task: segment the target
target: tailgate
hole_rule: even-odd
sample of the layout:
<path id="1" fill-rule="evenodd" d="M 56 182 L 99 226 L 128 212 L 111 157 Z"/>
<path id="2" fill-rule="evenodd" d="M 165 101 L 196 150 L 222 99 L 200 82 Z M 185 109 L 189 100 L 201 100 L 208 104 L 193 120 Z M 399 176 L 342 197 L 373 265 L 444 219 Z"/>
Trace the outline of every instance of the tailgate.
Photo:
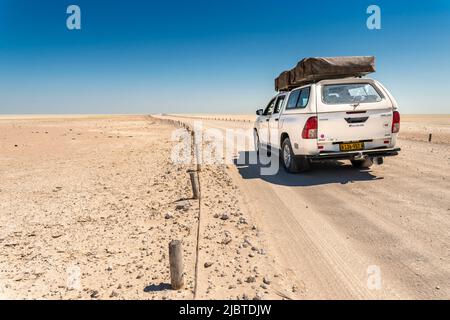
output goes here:
<path id="1" fill-rule="evenodd" d="M 376 140 L 387 139 L 391 137 L 392 109 L 382 109 L 378 110 L 368 110 L 358 113 L 351 111 L 321 112 L 317 113 L 318 119 L 318 138 L 320 142 L 342 142 L 368 140 Z"/>

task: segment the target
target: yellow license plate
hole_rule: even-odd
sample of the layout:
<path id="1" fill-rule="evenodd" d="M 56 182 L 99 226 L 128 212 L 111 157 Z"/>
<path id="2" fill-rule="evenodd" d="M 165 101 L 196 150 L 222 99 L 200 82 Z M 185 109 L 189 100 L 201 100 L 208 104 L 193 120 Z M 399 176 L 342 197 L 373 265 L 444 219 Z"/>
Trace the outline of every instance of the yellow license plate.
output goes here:
<path id="1" fill-rule="evenodd" d="M 340 146 L 340 151 L 348 151 L 363 150 L 364 148 L 364 142 L 356 142 L 352 143 L 341 143 Z"/>

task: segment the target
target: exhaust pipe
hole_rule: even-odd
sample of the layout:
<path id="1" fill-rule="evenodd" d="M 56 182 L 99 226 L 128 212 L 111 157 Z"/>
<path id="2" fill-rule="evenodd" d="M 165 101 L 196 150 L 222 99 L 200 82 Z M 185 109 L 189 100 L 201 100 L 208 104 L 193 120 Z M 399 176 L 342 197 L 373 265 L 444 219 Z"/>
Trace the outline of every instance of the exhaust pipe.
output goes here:
<path id="1" fill-rule="evenodd" d="M 354 160 L 364 160 L 368 158 L 368 157 L 362 154 L 362 152 L 359 152 L 358 154 L 354 156 Z"/>
<path id="2" fill-rule="evenodd" d="M 384 161 L 383 157 L 375 157 L 374 159 L 373 157 L 373 162 L 377 165 L 382 165 Z"/>

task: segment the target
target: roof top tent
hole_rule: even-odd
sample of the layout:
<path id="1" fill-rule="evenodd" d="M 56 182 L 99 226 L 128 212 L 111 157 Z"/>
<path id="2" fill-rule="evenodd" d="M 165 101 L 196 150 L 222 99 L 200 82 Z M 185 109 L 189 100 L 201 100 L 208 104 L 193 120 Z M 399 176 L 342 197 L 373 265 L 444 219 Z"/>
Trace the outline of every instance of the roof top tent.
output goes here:
<path id="1" fill-rule="evenodd" d="M 275 80 L 275 91 L 288 91 L 294 88 L 298 87 L 321 80 L 364 76 L 375 71 L 375 57 L 371 56 L 345 56 L 341 57 L 314 57 L 302 59 L 293 69 L 282 72 Z"/>

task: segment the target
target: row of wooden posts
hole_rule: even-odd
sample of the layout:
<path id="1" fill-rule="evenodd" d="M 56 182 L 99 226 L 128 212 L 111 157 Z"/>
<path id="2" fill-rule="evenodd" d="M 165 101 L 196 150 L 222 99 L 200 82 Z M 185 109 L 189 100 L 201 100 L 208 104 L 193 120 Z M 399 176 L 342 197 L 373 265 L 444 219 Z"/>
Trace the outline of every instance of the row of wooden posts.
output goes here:
<path id="1" fill-rule="evenodd" d="M 181 289 L 184 285 L 184 279 L 183 275 L 184 271 L 182 248 L 182 242 L 179 240 L 172 240 L 169 244 L 169 260 L 171 280 L 171 288 L 175 290 Z M 200 199 L 199 181 L 197 172 L 193 170 L 188 170 L 189 175 L 191 183 L 193 195 L 192 199 Z M 198 223 L 200 224 L 200 214 Z M 198 242 L 197 247 L 198 249 Z M 196 268 L 197 271 L 197 265 Z"/>
<path id="2" fill-rule="evenodd" d="M 222 121 L 241 122 L 247 122 L 251 123 L 252 121 L 253 120 L 239 119 L 229 118 L 211 117 L 202 117 L 190 116 L 186 116 L 176 115 L 176 117 L 185 118 L 195 119 L 204 120 L 209 120 Z M 183 122 L 177 121 L 174 122 L 178 122 L 182 123 Z"/>
<path id="3" fill-rule="evenodd" d="M 196 158 L 196 164 L 197 162 L 196 170 L 191 169 L 187 171 L 189 175 L 193 194 L 192 199 L 199 200 L 199 206 L 198 227 L 197 234 L 196 257 L 195 276 L 194 299 L 196 294 L 198 273 L 198 258 L 199 242 L 200 220 L 200 201 L 201 197 L 200 188 L 199 173 L 201 170 L 201 165 L 199 159 L 200 151 L 197 142 L 194 130 L 186 123 L 178 120 L 168 119 L 163 119 L 174 125 L 183 127 L 191 133 L 192 141 L 192 151 Z M 169 244 L 169 260 L 171 283 L 171 288 L 174 290 L 178 290 L 184 287 L 184 272 L 183 255 L 182 242 L 179 240 L 171 240 Z"/>

